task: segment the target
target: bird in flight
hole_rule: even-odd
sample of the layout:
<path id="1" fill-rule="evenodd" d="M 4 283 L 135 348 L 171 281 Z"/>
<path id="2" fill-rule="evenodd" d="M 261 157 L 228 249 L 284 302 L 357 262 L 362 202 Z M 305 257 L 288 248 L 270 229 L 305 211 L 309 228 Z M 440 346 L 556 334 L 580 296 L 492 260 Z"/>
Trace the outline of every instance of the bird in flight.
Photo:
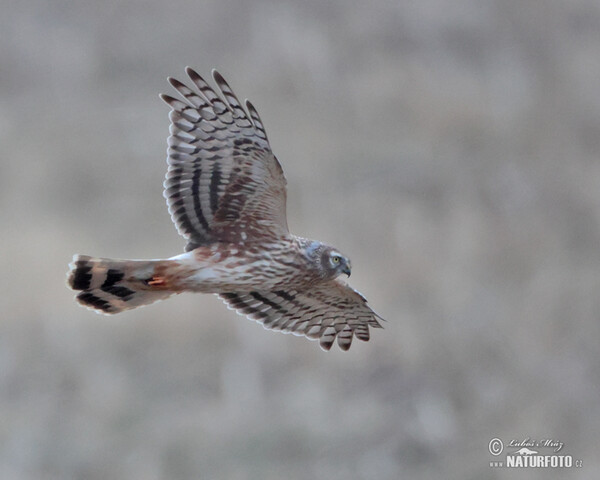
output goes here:
<path id="1" fill-rule="evenodd" d="M 286 182 L 281 165 L 271 150 L 263 124 L 254 106 L 247 99 L 244 107 L 223 77 L 216 70 L 212 71 L 218 90 L 213 88 L 189 66 L 186 71 L 193 88 L 173 78 L 167 79 L 181 97 L 160 96 L 170 107 L 170 135 L 168 139 L 168 168 L 164 185 L 164 194 L 171 217 L 178 231 L 187 241 L 184 253 L 167 259 L 151 260 L 121 260 L 75 255 L 68 274 L 68 287 L 79 292 L 76 297 L 79 303 L 100 313 L 113 314 L 155 302 L 185 291 L 217 294 L 230 308 L 262 324 L 266 328 L 319 340 L 323 350 L 329 350 L 336 339 L 341 350 L 348 350 L 354 337 L 364 341 L 370 340 L 369 327 L 381 329 L 380 318 L 368 305 L 365 298 L 338 277 L 351 274 L 351 261 L 336 248 L 318 241 L 295 236 L 288 231 L 286 212 Z"/>

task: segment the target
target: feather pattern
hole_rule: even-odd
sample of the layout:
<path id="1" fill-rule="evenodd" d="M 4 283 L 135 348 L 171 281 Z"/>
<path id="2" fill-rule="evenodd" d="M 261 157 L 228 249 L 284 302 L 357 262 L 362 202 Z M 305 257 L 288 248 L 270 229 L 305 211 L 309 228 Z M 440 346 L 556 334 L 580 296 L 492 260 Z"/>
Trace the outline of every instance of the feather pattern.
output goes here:
<path id="1" fill-rule="evenodd" d="M 259 322 L 266 328 L 319 340 L 323 350 L 329 350 L 336 340 L 341 350 L 349 350 L 354 337 L 366 342 L 370 338 L 370 328 L 381 328 L 381 317 L 372 310 L 363 296 L 337 277 L 341 274 L 351 275 L 351 261 L 335 248 L 318 241 L 292 235 L 288 230 L 286 214 L 286 181 L 281 166 L 271 150 L 264 125 L 255 107 L 247 99 L 242 103 L 222 76 L 213 70 L 214 88 L 189 66 L 186 70 L 191 86 L 171 77 L 168 81 L 180 97 L 160 96 L 170 107 L 170 135 L 168 139 L 168 168 L 164 184 L 164 196 L 177 231 L 187 240 L 186 252 L 167 259 L 147 260 L 120 260 L 77 255 L 71 265 L 67 282 L 79 303 L 100 313 L 112 314 L 146 305 L 181 292 L 213 293 L 219 295 L 230 308 Z"/>
<path id="2" fill-rule="evenodd" d="M 364 297 L 341 280 L 336 279 L 325 283 L 319 283 L 303 291 L 287 290 L 264 292 L 231 293 L 219 294 L 223 301 L 231 308 L 253 320 L 263 324 L 264 328 L 305 336 L 311 339 L 319 339 L 321 348 L 328 351 L 336 339 L 341 350 L 349 350 L 354 336 L 360 340 L 368 341 L 370 337 L 369 328 L 382 328 L 377 318 L 381 319 L 368 305 Z"/>
<path id="3" fill-rule="evenodd" d="M 177 99 L 167 95 L 160 96 L 170 106 L 171 134 L 168 140 L 168 169 L 164 185 L 169 212 L 179 232 L 188 242 L 187 251 L 216 242 L 240 243 L 280 238 L 289 234 L 286 216 L 286 182 L 281 166 L 271 151 L 262 122 L 255 108 L 248 102 L 249 115 L 219 72 L 213 71 L 213 76 L 222 97 L 196 72 L 188 67 L 186 71 L 196 90 L 171 77 L 169 82 L 182 98 Z"/>

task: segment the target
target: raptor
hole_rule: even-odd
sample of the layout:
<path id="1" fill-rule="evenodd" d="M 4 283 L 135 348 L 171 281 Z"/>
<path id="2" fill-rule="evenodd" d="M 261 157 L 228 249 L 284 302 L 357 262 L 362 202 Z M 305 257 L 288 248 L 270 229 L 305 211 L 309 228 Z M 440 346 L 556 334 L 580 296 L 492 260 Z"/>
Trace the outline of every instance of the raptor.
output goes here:
<path id="1" fill-rule="evenodd" d="M 271 150 L 264 126 L 254 106 L 247 100 L 242 104 L 222 76 L 213 69 L 213 78 L 218 88 L 214 89 L 189 66 L 186 70 L 191 87 L 173 78 L 168 79 L 181 98 L 160 95 L 170 107 L 170 135 L 168 139 L 168 168 L 164 185 L 164 194 L 171 217 L 178 231 L 187 241 L 184 253 L 167 259 L 147 260 L 122 260 L 75 255 L 68 274 L 68 286 L 78 292 L 76 298 L 79 303 L 100 313 L 113 314 L 155 302 L 181 292 L 215 293 L 231 308 L 270 329 L 319 340 L 321 348 L 329 350 L 336 339 L 340 349 L 348 350 L 354 337 L 364 341 L 370 340 L 370 328 L 381 328 L 380 317 L 368 306 L 365 298 L 338 277 L 342 274 L 351 275 L 350 259 L 333 246 L 289 233 L 286 214 L 286 182 L 281 165 Z"/>

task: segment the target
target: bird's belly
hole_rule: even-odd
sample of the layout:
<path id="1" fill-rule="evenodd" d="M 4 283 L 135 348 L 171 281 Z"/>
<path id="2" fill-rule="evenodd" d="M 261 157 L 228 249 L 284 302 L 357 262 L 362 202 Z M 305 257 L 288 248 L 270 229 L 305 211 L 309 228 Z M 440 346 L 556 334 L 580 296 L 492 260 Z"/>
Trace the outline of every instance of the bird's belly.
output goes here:
<path id="1" fill-rule="evenodd" d="M 198 262 L 197 256 L 193 263 L 183 262 L 186 273 L 180 277 L 178 283 L 181 290 L 209 293 L 264 291 L 270 291 L 286 289 L 304 288 L 313 281 L 300 267 L 292 263 L 286 263 L 270 260 L 241 258 L 234 256 Z"/>
<path id="2" fill-rule="evenodd" d="M 297 272 L 289 270 L 275 272 L 269 268 L 257 268 L 253 266 L 247 267 L 243 266 L 239 268 L 226 269 L 217 267 L 208 267 L 199 269 L 192 274 L 185 282 L 188 289 L 193 291 L 210 293 L 231 292 L 264 291 L 269 291 L 281 289 L 299 287 L 299 282 L 297 280 Z"/>

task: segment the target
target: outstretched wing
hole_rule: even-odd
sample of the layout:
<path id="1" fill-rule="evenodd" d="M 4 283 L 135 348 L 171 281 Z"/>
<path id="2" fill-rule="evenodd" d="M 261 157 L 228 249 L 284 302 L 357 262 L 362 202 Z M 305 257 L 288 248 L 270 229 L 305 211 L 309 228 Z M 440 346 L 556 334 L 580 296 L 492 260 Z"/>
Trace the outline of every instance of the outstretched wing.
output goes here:
<path id="1" fill-rule="evenodd" d="M 164 193 L 172 219 L 181 235 L 188 240 L 187 250 L 216 242 L 230 242 L 237 243 L 256 240 L 264 241 L 268 237 L 280 237 L 288 233 L 286 214 L 286 182 L 281 166 L 271 151 L 263 125 L 255 107 L 246 99 L 246 111 L 221 75 L 213 69 L 213 77 L 219 88 L 220 96 L 190 67 L 185 70 L 196 89 L 190 88 L 177 80 L 169 77 L 169 82 L 181 96 L 181 100 L 165 95 L 160 96 L 172 109 L 169 115 L 171 122 L 168 144 L 168 169 L 164 186 Z"/>
<path id="2" fill-rule="evenodd" d="M 365 298 L 358 292 L 342 281 L 336 280 L 316 285 L 309 290 L 301 292 L 292 290 L 287 291 L 238 293 L 227 293 L 219 295 L 229 307 L 262 324 L 266 328 L 320 340 L 320 346 L 325 350 L 329 350 L 337 336 L 338 344 L 342 350 L 349 350 L 354 335 L 362 341 L 368 341 L 370 337 L 369 327 L 382 328 L 378 320 L 380 316 L 370 309 Z"/>

